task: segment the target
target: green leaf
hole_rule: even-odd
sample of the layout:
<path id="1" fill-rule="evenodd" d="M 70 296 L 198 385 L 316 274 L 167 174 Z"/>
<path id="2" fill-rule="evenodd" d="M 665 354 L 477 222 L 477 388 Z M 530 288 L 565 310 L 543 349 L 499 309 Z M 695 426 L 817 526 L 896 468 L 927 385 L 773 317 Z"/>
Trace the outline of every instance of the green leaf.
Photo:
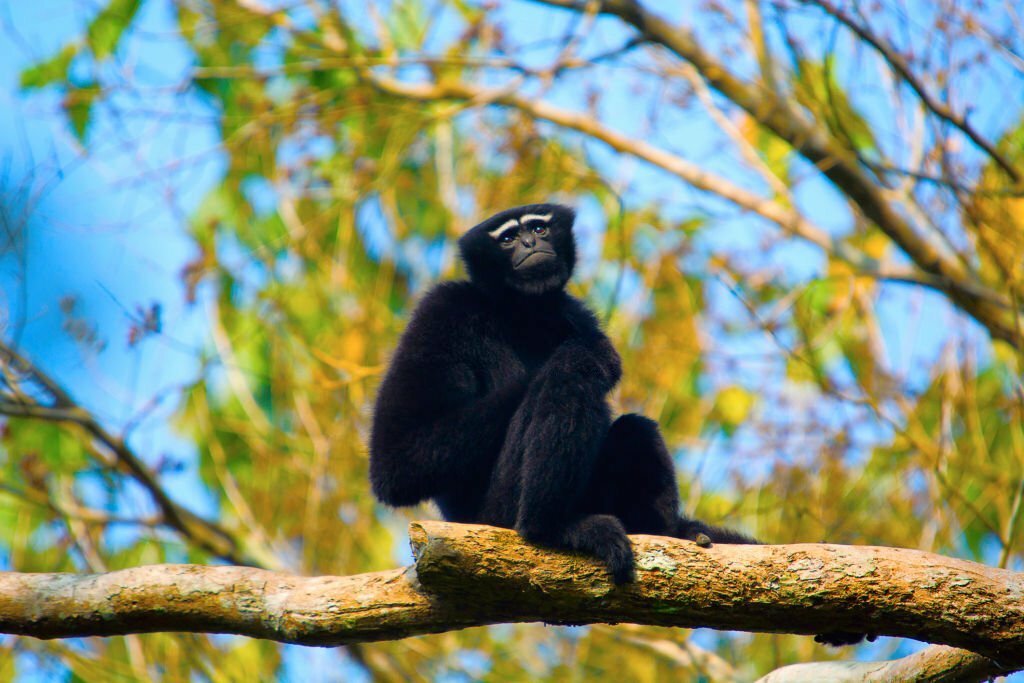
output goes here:
<path id="1" fill-rule="evenodd" d="M 797 73 L 794 93 L 798 101 L 818 116 L 835 137 L 843 140 L 852 148 L 861 151 L 877 151 L 877 145 L 871 127 L 852 103 L 843 87 L 836 79 L 835 72 L 829 60 L 824 63 L 816 63 L 801 59 Z"/>
<path id="2" fill-rule="evenodd" d="M 72 87 L 68 89 L 62 102 L 62 106 L 69 119 L 74 133 L 81 144 L 85 143 L 91 121 L 92 108 L 100 92 L 99 87 L 93 83 L 84 87 Z"/>
<path id="3" fill-rule="evenodd" d="M 221 184 L 209 191 L 202 201 L 192 217 L 192 235 L 204 246 L 212 249 L 214 244 L 214 237 L 219 226 L 225 224 L 233 228 L 240 224 L 238 194 L 225 184 Z"/>
<path id="4" fill-rule="evenodd" d="M 111 0 L 110 4 L 96 16 L 87 29 L 88 42 L 97 60 L 101 60 L 112 54 L 118 43 L 122 34 L 134 18 L 140 4 L 139 0 Z"/>
<path id="5" fill-rule="evenodd" d="M 401 51 L 418 49 L 421 45 L 424 34 L 425 21 L 421 4 L 416 0 L 405 0 L 395 3 L 389 22 L 392 38 L 396 47 Z"/>
<path id="6" fill-rule="evenodd" d="M 22 71 L 20 75 L 20 87 L 26 89 L 33 89 L 42 88 L 52 84 L 64 81 L 67 77 L 68 70 L 72 59 L 79 53 L 79 47 L 74 44 L 68 44 L 59 53 L 47 60 L 35 64 Z"/>

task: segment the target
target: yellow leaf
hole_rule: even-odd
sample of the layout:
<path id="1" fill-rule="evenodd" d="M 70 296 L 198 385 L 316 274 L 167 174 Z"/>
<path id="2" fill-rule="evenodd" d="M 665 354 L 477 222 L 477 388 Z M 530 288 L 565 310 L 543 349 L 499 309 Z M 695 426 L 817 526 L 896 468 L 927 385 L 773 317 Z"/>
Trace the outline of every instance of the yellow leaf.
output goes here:
<path id="1" fill-rule="evenodd" d="M 725 425 L 735 427 L 743 423 L 749 415 L 755 403 L 755 396 L 740 386 L 732 385 L 725 388 L 718 393 L 715 403 L 714 412 L 721 422 Z"/>
<path id="2" fill-rule="evenodd" d="M 864 240 L 863 251 L 870 257 L 877 260 L 882 258 L 885 254 L 891 242 L 888 236 L 879 231 L 875 231 Z"/>

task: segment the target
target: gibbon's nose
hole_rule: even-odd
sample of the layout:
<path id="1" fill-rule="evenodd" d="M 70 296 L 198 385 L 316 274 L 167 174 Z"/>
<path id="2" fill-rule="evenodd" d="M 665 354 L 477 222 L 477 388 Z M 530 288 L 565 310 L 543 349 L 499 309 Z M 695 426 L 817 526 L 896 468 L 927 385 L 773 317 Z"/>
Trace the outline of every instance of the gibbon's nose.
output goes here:
<path id="1" fill-rule="evenodd" d="M 534 247 L 536 243 L 536 239 L 532 233 L 526 232 L 521 235 L 520 240 L 523 245 L 528 248 Z"/>

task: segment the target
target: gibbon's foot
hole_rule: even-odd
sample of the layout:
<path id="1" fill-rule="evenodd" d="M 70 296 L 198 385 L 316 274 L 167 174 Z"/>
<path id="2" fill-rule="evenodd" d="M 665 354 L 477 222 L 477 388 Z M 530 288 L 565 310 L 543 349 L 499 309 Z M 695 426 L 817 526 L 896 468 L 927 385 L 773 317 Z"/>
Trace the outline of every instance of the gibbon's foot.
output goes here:
<path id="1" fill-rule="evenodd" d="M 614 584 L 619 585 L 635 581 L 634 554 L 625 530 L 620 520 L 612 515 L 600 514 L 593 514 L 577 518 L 562 529 L 552 531 L 547 529 L 537 530 L 524 529 L 518 523 L 516 530 L 523 539 L 531 543 L 552 548 L 573 551 L 597 558 L 605 564 Z"/>
<path id="2" fill-rule="evenodd" d="M 624 527 L 619 519 L 610 515 L 596 514 L 583 517 L 571 524 L 563 533 L 557 545 L 597 557 L 607 566 L 613 582 L 617 585 L 633 582 L 635 578 L 634 553 Z"/>

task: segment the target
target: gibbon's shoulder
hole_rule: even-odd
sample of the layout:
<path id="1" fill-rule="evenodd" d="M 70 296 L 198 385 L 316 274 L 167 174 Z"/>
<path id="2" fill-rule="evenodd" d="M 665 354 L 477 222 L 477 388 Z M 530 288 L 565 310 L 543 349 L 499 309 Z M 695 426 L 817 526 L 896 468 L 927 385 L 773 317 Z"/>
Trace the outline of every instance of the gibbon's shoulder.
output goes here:
<path id="1" fill-rule="evenodd" d="M 431 287 L 419 300 L 411 316 L 404 337 L 433 339 L 448 338 L 455 334 L 466 331 L 467 325 L 473 327 L 473 322 L 486 315 L 487 304 L 485 295 L 467 280 L 441 282 Z"/>
<path id="2" fill-rule="evenodd" d="M 468 280 L 443 281 L 433 286 L 423 294 L 415 308 L 414 317 L 428 316 L 437 317 L 463 316 L 483 309 L 487 299 L 482 292 Z"/>

